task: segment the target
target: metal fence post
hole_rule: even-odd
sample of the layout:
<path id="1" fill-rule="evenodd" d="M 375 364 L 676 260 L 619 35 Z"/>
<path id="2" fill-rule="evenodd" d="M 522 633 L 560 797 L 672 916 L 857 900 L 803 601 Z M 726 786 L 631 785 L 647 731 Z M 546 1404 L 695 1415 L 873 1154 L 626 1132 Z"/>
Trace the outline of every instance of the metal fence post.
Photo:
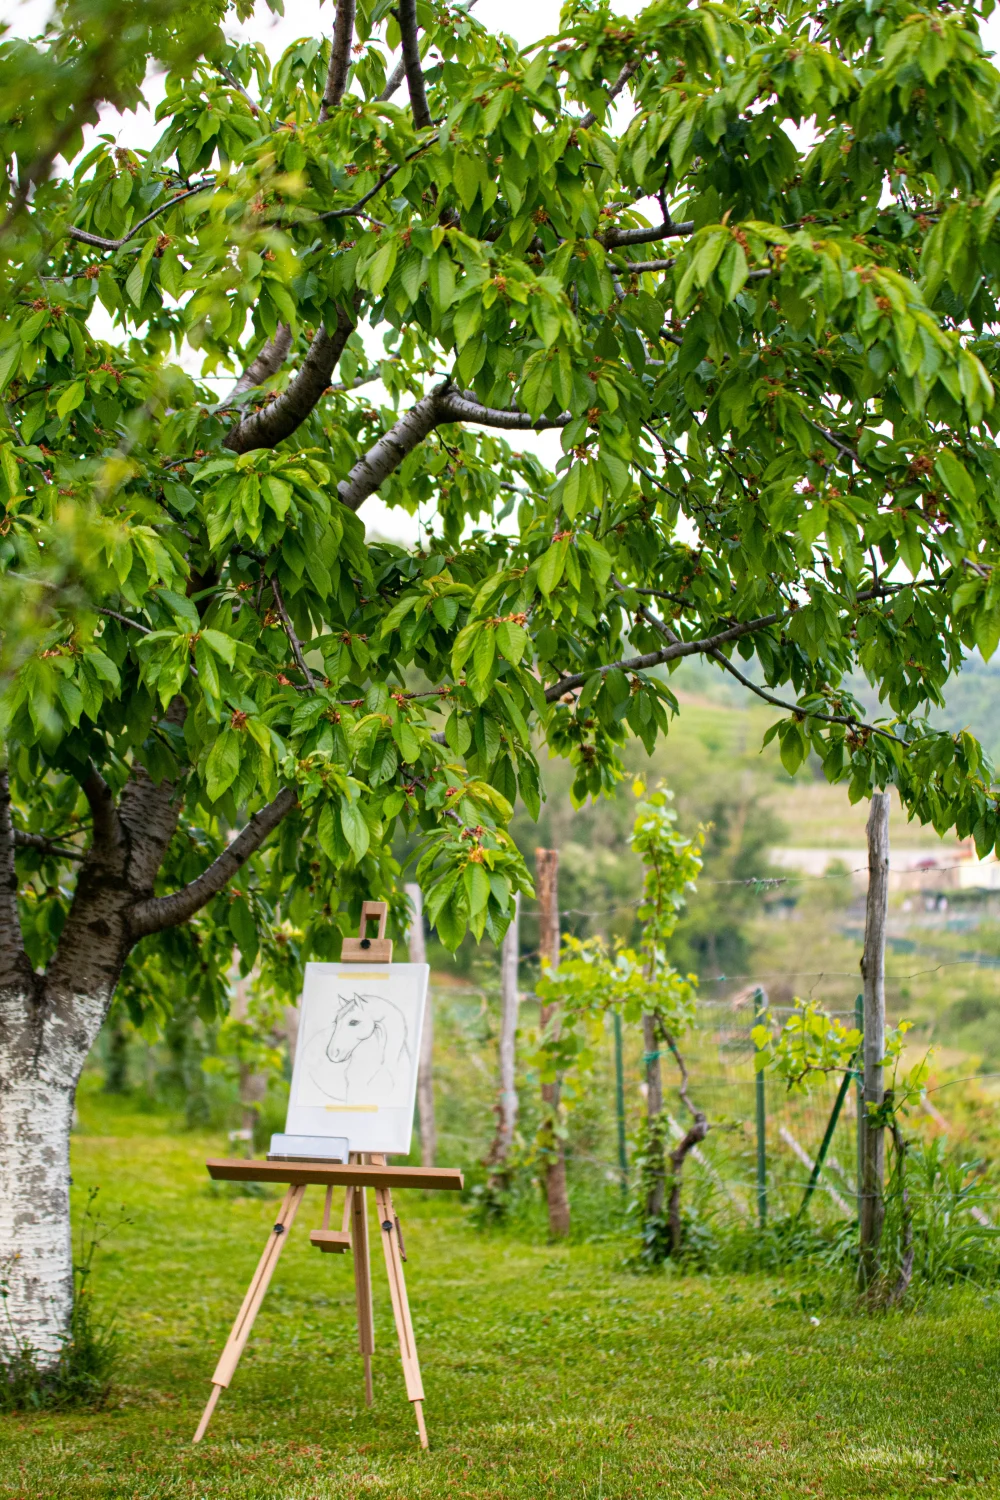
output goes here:
<path id="1" fill-rule="evenodd" d="M 615 1010 L 613 1017 L 615 1057 L 617 1134 L 621 1192 L 626 1195 L 628 1190 L 628 1165 L 626 1141 L 622 1022 L 620 1014 Z"/>
<path id="2" fill-rule="evenodd" d="M 755 1077 L 756 1106 L 757 1186 L 757 1197 L 759 1226 L 762 1230 L 766 1223 L 767 1211 L 766 1109 L 765 1082 L 763 1071 L 757 1071 Z M 757 989 L 754 1000 L 755 1008 L 755 1025 L 763 1024 L 766 1014 L 767 1000 L 763 989 Z"/>

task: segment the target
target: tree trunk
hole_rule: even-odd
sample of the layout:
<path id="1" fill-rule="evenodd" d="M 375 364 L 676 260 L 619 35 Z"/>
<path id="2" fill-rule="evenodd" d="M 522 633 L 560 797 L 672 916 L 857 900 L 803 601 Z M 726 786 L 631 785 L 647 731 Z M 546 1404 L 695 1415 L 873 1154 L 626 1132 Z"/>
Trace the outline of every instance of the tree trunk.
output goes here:
<path id="1" fill-rule="evenodd" d="M 516 1038 L 519 1004 L 518 979 L 520 937 L 519 930 L 520 894 L 516 892 L 513 918 L 504 937 L 501 953 L 501 1018 L 498 1051 L 500 1088 L 497 1106 L 497 1130 L 487 1163 L 494 1169 L 492 1178 L 498 1185 L 503 1182 L 516 1123 L 518 1100 L 515 1084 L 516 1071 Z"/>
<path id="2" fill-rule="evenodd" d="M 0 1092 L 0 1292 L 6 1293 L 0 1306 L 0 1356 L 13 1354 L 17 1347 L 30 1346 L 41 1370 L 55 1365 L 69 1328 L 74 1295 L 69 1206 L 69 1140 L 76 1081 L 54 1076 L 54 1069 L 43 1067 L 3 1068 Z"/>
<path id="3" fill-rule="evenodd" d="M 558 899 L 558 850 L 537 849 L 536 854 L 536 876 L 540 925 L 539 953 L 542 959 L 548 958 L 552 969 L 558 968 L 560 948 L 560 929 Z M 568 1200 L 564 1141 L 554 1133 L 545 1173 L 545 1186 L 550 1232 L 553 1237 L 564 1238 L 570 1233 L 570 1208 Z M 554 1121 L 558 1118 L 559 1096 L 559 1083 L 542 1084 L 542 1101 Z M 540 1010 L 540 1025 L 543 1030 L 552 1019 L 554 1007 L 543 1005 Z"/>
<path id="4" fill-rule="evenodd" d="M 647 1149 L 655 1152 L 656 1158 L 648 1170 L 648 1187 L 645 1206 L 646 1220 L 661 1217 L 664 1208 L 666 1179 L 665 1158 L 662 1136 L 656 1128 L 663 1111 L 662 1075 L 658 1033 L 655 1016 L 643 1015 L 643 1024 L 647 1095 L 647 1126 L 648 1132 Z"/>
<path id="5" fill-rule="evenodd" d="M 863 1098 L 865 1104 L 882 1105 L 884 1094 L 882 1062 L 885 1046 L 884 962 L 888 900 L 890 796 L 886 793 L 874 793 L 867 825 L 869 878 L 866 908 L 865 942 L 861 964 L 863 983 L 864 1027 L 863 1055 L 864 1077 Z M 862 1288 L 869 1286 L 877 1273 L 879 1249 L 884 1217 L 884 1130 L 879 1127 L 873 1128 L 868 1125 L 867 1110 L 863 1110 L 859 1125 L 861 1175 L 860 1194 L 860 1242 L 859 1281 Z"/>
<path id="6" fill-rule="evenodd" d="M 435 1166 L 437 1146 L 433 1080 L 433 1002 L 429 985 L 428 988 L 418 1064 L 417 1101 L 422 1166 Z M 408 935 L 409 960 L 413 963 L 426 963 L 426 949 L 423 916 L 422 893 L 418 884 L 408 883 L 404 888 L 413 908 L 413 916 Z"/>

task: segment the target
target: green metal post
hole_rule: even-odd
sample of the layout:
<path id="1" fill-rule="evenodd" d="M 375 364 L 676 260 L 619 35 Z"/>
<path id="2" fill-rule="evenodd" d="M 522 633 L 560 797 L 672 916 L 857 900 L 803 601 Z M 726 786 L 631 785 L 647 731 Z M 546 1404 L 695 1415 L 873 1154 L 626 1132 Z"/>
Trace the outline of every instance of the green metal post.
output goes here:
<path id="1" fill-rule="evenodd" d="M 616 1098 L 616 1107 L 621 1193 L 628 1194 L 628 1161 L 627 1157 L 623 1060 L 622 1019 L 616 1010 L 613 1015 L 615 1052 Z"/>
<path id="2" fill-rule="evenodd" d="M 820 1176 L 852 1078 L 855 1074 L 855 1059 L 846 1070 L 838 1091 L 834 1105 L 808 1182 L 803 1197 L 797 1217 L 801 1217 L 805 1213 Z"/>
<path id="3" fill-rule="evenodd" d="M 759 1071 L 755 1077 L 756 1103 L 757 1186 L 758 1217 L 760 1229 L 765 1227 L 767 1215 L 767 1170 L 766 1147 L 766 1111 L 765 1082 L 763 1072 Z M 755 996 L 755 1024 L 762 1024 L 766 1013 L 766 1006 L 763 991 L 758 989 Z"/>
<path id="4" fill-rule="evenodd" d="M 856 1196 L 858 1219 L 860 1224 L 861 1198 L 861 1188 L 863 1172 L 862 1151 L 862 1121 L 864 1110 L 863 1045 L 864 1021 L 864 1004 L 863 993 L 856 996 L 855 1009 L 855 1021 L 856 1027 L 862 1035 L 862 1045 L 859 1049 L 858 1065 L 855 1071 L 857 1115 L 857 1187 Z"/>

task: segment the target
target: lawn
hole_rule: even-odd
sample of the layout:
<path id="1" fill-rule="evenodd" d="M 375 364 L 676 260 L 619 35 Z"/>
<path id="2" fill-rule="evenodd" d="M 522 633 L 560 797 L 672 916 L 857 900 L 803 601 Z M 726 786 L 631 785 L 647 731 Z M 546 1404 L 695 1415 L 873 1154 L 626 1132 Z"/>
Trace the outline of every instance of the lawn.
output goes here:
<path id="1" fill-rule="evenodd" d="M 309 1500 L 313 1497 L 647 1497 L 919 1496 L 999 1489 L 997 1382 L 1000 1298 L 970 1291 L 943 1294 L 913 1312 L 870 1320 L 824 1305 L 794 1306 L 795 1283 L 772 1278 L 639 1277 L 623 1269 L 621 1241 L 553 1247 L 472 1230 L 461 1204 L 442 1195 L 399 1194 L 410 1259 L 407 1275 L 426 1388 L 431 1450 L 420 1453 L 401 1378 L 381 1257 L 374 1258 L 377 1354 L 374 1410 L 364 1406 L 349 1262 L 310 1250 L 307 1230 L 319 1223 L 321 1191 L 310 1189 L 240 1369 L 201 1448 L 190 1443 L 215 1361 L 273 1218 L 277 1198 L 247 1198 L 209 1187 L 202 1162 L 221 1147 L 218 1138 L 171 1131 L 163 1117 L 138 1114 L 91 1095 L 73 1146 L 77 1199 L 98 1183 L 109 1208 L 123 1202 L 131 1219 L 98 1256 L 97 1295 L 118 1312 L 124 1343 L 120 1381 L 106 1411 L 0 1418 L 0 1494 L 26 1500 L 77 1497 Z"/>

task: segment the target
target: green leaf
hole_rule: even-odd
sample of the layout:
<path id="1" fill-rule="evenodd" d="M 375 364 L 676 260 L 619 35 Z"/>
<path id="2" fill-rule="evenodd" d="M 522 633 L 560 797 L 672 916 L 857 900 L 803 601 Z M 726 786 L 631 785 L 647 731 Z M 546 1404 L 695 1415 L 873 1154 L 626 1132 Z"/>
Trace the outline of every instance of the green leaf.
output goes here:
<path id="1" fill-rule="evenodd" d="M 960 503 L 970 507 L 974 506 L 976 499 L 976 490 L 974 482 L 963 464 L 951 450 L 944 449 L 939 452 L 935 461 L 935 470 L 949 494 Z"/>
<path id="2" fill-rule="evenodd" d="M 463 872 L 463 882 L 468 897 L 469 915 L 474 916 L 486 907 L 490 893 L 490 884 L 486 872 L 481 863 L 468 863 Z"/>
<path id="3" fill-rule="evenodd" d="M 206 765 L 206 791 L 210 801 L 216 801 L 229 789 L 238 774 L 240 763 L 240 744 L 239 735 L 227 726 L 221 732 L 210 750 Z"/>
<path id="4" fill-rule="evenodd" d="M 341 825 L 346 839 L 356 861 L 360 862 L 368 850 L 370 841 L 370 831 L 359 805 L 345 796 L 340 800 Z"/>
<path id="5" fill-rule="evenodd" d="M 555 590 L 563 575 L 569 543 L 565 538 L 552 544 L 543 555 L 539 565 L 537 579 L 539 590 L 547 597 Z"/>
<path id="6" fill-rule="evenodd" d="M 86 386 L 84 380 L 75 380 L 66 388 L 56 402 L 56 410 L 60 418 L 64 418 L 71 412 L 80 406 L 86 393 Z"/>

